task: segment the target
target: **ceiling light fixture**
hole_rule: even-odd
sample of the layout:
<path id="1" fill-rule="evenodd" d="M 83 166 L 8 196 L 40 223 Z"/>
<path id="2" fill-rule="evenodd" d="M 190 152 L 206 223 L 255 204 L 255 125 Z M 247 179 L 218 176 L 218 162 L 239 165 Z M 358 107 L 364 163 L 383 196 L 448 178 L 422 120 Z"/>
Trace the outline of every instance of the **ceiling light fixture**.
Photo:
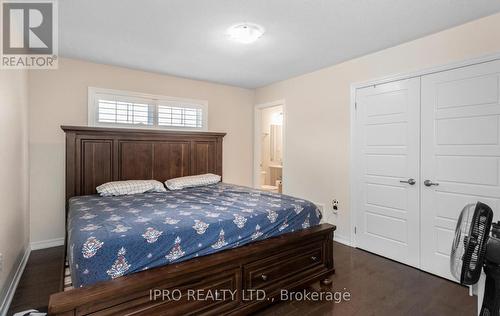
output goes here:
<path id="1" fill-rule="evenodd" d="M 264 28 L 256 24 L 252 23 L 240 23 L 230 27 L 227 31 L 227 34 L 231 40 L 241 43 L 245 44 L 249 44 L 255 41 L 261 37 L 265 32 Z"/>

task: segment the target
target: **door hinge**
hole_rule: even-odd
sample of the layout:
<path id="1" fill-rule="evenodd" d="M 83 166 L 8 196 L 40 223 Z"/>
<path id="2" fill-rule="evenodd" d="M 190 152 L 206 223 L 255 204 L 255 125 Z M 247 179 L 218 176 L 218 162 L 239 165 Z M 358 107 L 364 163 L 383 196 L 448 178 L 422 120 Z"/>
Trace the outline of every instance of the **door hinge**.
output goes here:
<path id="1" fill-rule="evenodd" d="M 355 102 L 355 110 L 357 110 L 357 102 Z"/>
<path id="2" fill-rule="evenodd" d="M 357 227 L 355 225 L 354 230 L 355 235 L 357 232 Z"/>

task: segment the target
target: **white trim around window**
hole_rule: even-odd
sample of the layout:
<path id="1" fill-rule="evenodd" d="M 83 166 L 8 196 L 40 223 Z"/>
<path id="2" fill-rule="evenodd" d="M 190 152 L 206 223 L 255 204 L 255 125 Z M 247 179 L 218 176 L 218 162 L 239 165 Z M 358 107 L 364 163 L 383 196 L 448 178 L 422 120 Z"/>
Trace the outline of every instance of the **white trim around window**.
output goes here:
<path id="1" fill-rule="evenodd" d="M 89 87 L 88 90 L 88 126 L 127 128 L 158 129 L 166 130 L 203 131 L 208 131 L 208 102 L 209 101 L 148 94 L 128 91 Z"/>

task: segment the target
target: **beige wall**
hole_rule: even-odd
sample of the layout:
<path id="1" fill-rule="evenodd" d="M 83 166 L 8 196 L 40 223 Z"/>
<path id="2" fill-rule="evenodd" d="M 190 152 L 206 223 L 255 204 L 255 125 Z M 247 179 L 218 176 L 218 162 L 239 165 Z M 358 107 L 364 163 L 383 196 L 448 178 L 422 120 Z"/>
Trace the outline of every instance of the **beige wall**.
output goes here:
<path id="1" fill-rule="evenodd" d="M 4 257 L 3 270 L 0 274 L 0 305 L 1 306 L 7 290 L 19 264 L 28 246 L 29 238 L 28 191 L 28 124 L 27 103 L 28 99 L 27 92 L 27 73 L 23 71 L 9 70 L 0 70 L 0 184 L 0 252 Z M 3 313 L 0 306 L 0 313 Z"/>
<path id="2" fill-rule="evenodd" d="M 240 88 L 138 71 L 122 68 L 63 58 L 59 62 L 59 69 L 47 71 L 31 71 L 29 78 L 29 95 L 30 107 L 29 116 L 30 132 L 29 136 L 30 156 L 30 183 L 31 241 L 36 242 L 64 237 L 64 135 L 60 128 L 61 124 L 72 125 L 87 125 L 87 90 L 89 86 L 124 90 L 170 96 L 208 100 L 209 108 L 209 130 L 227 132 L 224 142 L 223 166 L 224 180 L 228 182 L 246 185 L 252 185 L 253 137 L 253 126 L 252 122 L 254 91 Z"/>
<path id="3" fill-rule="evenodd" d="M 394 74 L 414 71 L 500 51 L 500 13 L 417 40 L 317 71 L 257 89 L 256 91 L 75 60 L 61 58 L 59 69 L 54 71 L 31 71 L 29 77 L 29 99 L 30 103 L 29 120 L 31 240 L 35 242 L 63 237 L 64 231 L 64 136 L 59 126 L 63 124 L 85 125 L 87 121 L 87 87 L 92 86 L 190 98 L 205 99 L 209 101 L 209 130 L 229 132 L 225 140 L 224 161 L 224 175 L 226 181 L 251 186 L 252 178 L 252 105 L 286 99 L 285 173 L 284 186 L 286 193 L 303 197 L 328 206 L 333 198 L 341 200 L 339 215 L 326 211 L 325 221 L 338 224 L 337 236 L 348 240 L 350 234 L 349 199 L 349 120 L 350 84 Z"/>
<path id="4" fill-rule="evenodd" d="M 414 71 L 434 66 L 441 65 L 487 54 L 500 52 L 500 13 L 482 19 L 404 44 L 314 72 L 257 89 L 256 94 L 256 103 L 263 103 L 281 99 L 286 101 L 286 118 L 284 188 L 286 193 L 303 197 L 329 206 L 332 198 L 340 199 L 340 211 L 337 216 L 330 211 L 326 213 L 326 221 L 338 224 L 337 236 L 348 240 L 350 235 L 349 197 L 350 121 L 350 84 L 390 75 Z"/>

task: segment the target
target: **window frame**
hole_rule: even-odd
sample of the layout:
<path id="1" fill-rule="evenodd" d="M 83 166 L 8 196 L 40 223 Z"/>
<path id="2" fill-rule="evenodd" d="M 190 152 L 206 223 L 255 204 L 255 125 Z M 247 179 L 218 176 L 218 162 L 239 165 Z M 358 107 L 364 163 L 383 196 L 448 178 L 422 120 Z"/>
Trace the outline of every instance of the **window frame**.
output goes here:
<path id="1" fill-rule="evenodd" d="M 184 98 L 175 97 L 120 90 L 92 87 L 88 87 L 88 126 L 97 127 L 125 128 L 161 130 L 182 131 L 208 131 L 208 101 L 204 100 Z M 153 115 L 153 125 L 142 125 L 130 123 L 108 123 L 98 122 L 98 95 L 108 95 L 123 98 L 124 101 L 136 99 L 149 100 L 148 105 L 154 106 Z M 198 128 L 194 127 L 172 126 L 163 126 L 158 124 L 158 106 L 167 104 L 171 102 L 176 102 L 180 103 L 179 107 L 192 108 L 199 108 L 202 112 L 202 127 Z M 154 104 L 149 104 L 152 100 Z"/>

